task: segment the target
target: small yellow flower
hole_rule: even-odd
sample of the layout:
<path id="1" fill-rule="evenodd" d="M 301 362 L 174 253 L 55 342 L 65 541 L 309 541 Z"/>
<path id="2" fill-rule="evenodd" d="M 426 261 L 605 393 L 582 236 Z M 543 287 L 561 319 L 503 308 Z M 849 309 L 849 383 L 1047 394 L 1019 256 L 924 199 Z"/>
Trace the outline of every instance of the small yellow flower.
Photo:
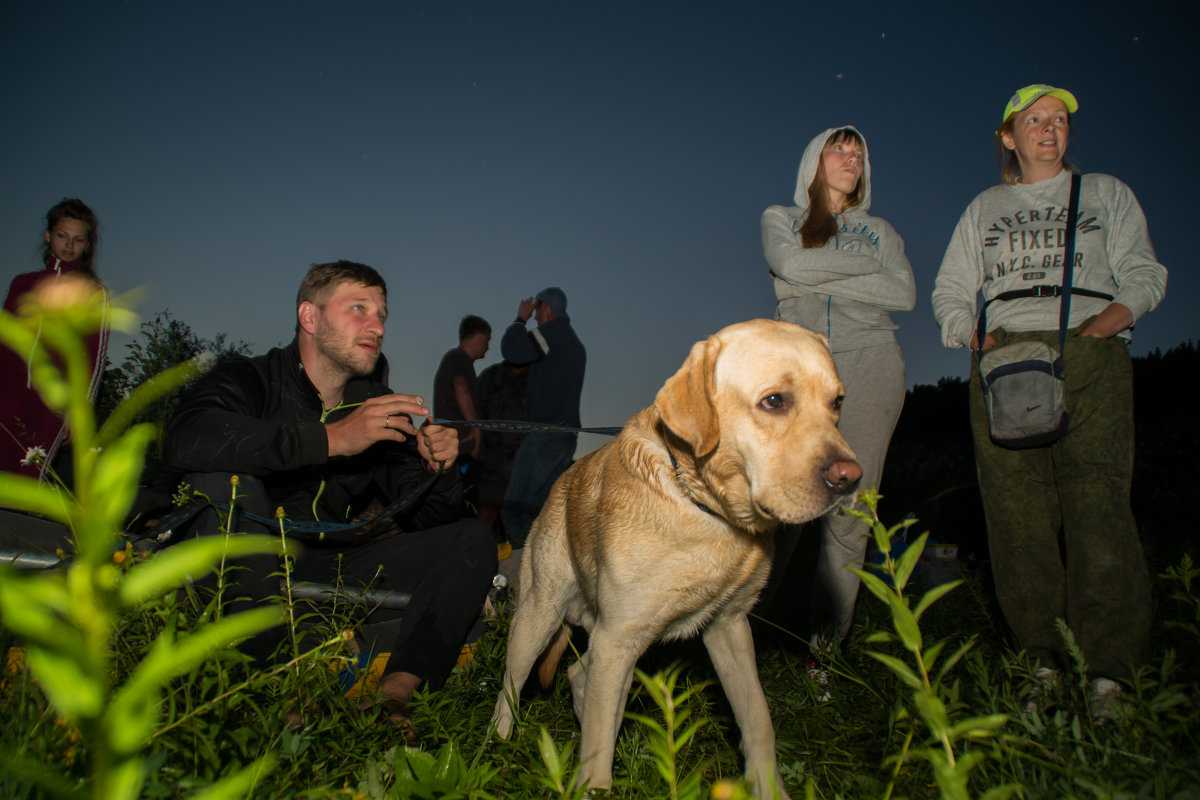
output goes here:
<path id="1" fill-rule="evenodd" d="M 5 652 L 5 672 L 14 675 L 24 670 L 25 664 L 25 648 L 18 646 L 10 646 Z"/>
<path id="2" fill-rule="evenodd" d="M 712 800 L 738 800 L 745 797 L 745 794 L 739 791 L 735 783 L 727 780 L 723 780 L 715 783 L 711 788 L 711 795 Z"/>
<path id="3" fill-rule="evenodd" d="M 122 549 L 114 552 L 112 556 L 113 563 L 120 566 L 130 562 L 133 556 L 133 552 L 132 543 L 126 542 L 125 547 Z"/>
<path id="4" fill-rule="evenodd" d="M 61 717 L 57 717 L 54 721 L 54 726 L 66 728 L 67 732 L 66 740 L 69 746 L 63 753 L 62 758 L 65 765 L 69 766 L 74 764 L 80 743 L 82 742 L 82 735 L 78 727 L 70 721 Z"/>

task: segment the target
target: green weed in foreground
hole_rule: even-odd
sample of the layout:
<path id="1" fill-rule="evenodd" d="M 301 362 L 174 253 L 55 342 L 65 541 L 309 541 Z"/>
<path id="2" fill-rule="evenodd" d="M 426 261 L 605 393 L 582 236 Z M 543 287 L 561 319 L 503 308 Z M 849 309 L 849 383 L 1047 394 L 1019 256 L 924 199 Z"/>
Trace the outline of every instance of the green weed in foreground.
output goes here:
<path id="1" fill-rule="evenodd" d="M 115 537 L 149 431 L 123 437 L 118 420 L 134 418 L 126 406 L 98 433 L 71 417 L 78 447 L 74 495 L 5 476 L 0 482 L 0 504 L 29 509 L 74 526 L 78 552 L 69 569 L 33 576 L 0 569 L 0 647 L 19 642 L 26 647 L 28 670 L 15 661 L 0 677 L 0 797 L 251 797 L 257 800 L 399 800 L 416 797 L 579 799 L 576 724 L 564 670 L 552 691 L 529 697 L 511 741 L 489 740 L 489 722 L 502 675 L 507 614 L 479 641 L 475 657 L 437 694 L 419 694 L 412 709 L 422 748 L 404 748 L 397 731 L 344 701 L 335 681 L 337 659 L 310 655 L 295 639 L 287 642 L 289 661 L 271 672 L 256 670 L 228 646 L 237 614 L 219 618 L 212 600 L 174 591 L 187 572 L 198 574 L 219 563 L 220 551 L 168 550 L 129 569 L 112 564 Z M 967 575 L 960 591 L 950 586 L 914 592 L 921 539 L 885 568 L 892 585 L 869 573 L 851 637 L 833 662 L 833 700 L 820 703 L 805 675 L 801 636 L 758 640 L 760 676 L 777 730 L 780 770 L 794 798 L 968 797 L 1200 798 L 1200 605 L 1194 587 L 1199 573 L 1188 558 L 1158 578 L 1153 656 L 1111 725 L 1093 725 L 1082 685 L 1069 679 L 1037 709 L 1025 710 L 1031 668 L 1004 640 L 1004 627 L 983 576 Z M 747 798 L 737 727 L 701 644 L 690 642 L 653 648 L 643 659 L 639 688 L 630 696 L 616 754 L 614 798 Z M 327 646 L 351 623 L 346 609 L 316 610 L 290 603 L 285 613 Z M 69 352 L 66 372 L 55 380 L 45 359 L 37 364 L 40 382 L 70 414 L 79 408 Z M 64 315 L 46 328 L 88 331 L 94 309 L 43 308 L 35 313 Z M 24 320 L 0 316 L 0 336 L 22 348 L 31 342 Z M 877 541 L 889 535 L 870 514 L 866 522 Z M 292 711 L 304 711 L 300 725 L 284 725 Z M 133 393 L 165 391 L 168 381 Z"/>
<path id="2" fill-rule="evenodd" d="M 274 608 L 233 616 L 180 638 L 163 629 L 120 683 L 113 682 L 113 635 L 123 614 L 179 586 L 187 576 L 209 572 L 224 555 L 270 552 L 274 543 L 244 536 L 235 541 L 201 540 L 181 545 L 136 569 L 122 570 L 113 560 L 117 536 L 135 494 L 145 448 L 156 433 L 150 425 L 140 425 L 123 432 L 118 426 L 146 404 L 195 374 L 196 365 L 189 362 L 141 388 L 122 403 L 108 425 L 97 432 L 87 391 L 90 369 L 83 342 L 103 322 L 103 301 L 87 280 L 62 280 L 51 290 L 25 296 L 20 317 L 0 312 L 0 341 L 21 353 L 31 353 L 31 377 L 46 404 L 66 417 L 73 437 L 74 493 L 18 475 L 0 473 L 0 505 L 39 514 L 70 527 L 75 551 L 67 568 L 30 574 L 0 568 L 0 612 L 6 630 L 21 637 L 28 668 L 55 714 L 88 751 L 90 776 L 82 782 L 66 781 L 54 766 L 41 763 L 16 743 L 4 751 L 8 770 L 54 796 L 89 795 L 100 800 L 139 798 L 147 772 L 143 752 L 159 721 L 164 684 L 191 670 L 211 652 L 274 624 L 279 617 Z M 200 796 L 210 798 L 244 792 L 272 760 L 268 753 L 248 769 L 209 787 Z M 133 315 L 118 306 L 113 313 L 114 325 L 130 327 Z"/>
<path id="3" fill-rule="evenodd" d="M 663 723 L 659 723 L 656 716 L 641 713 L 629 712 L 626 716 L 646 727 L 649 751 L 653 754 L 655 765 L 666 786 L 664 796 L 674 800 L 702 797 L 701 786 L 706 762 L 702 760 L 682 776 L 679 769 L 680 755 L 705 725 L 711 724 L 711 720 L 702 718 L 689 723 L 692 712 L 687 705 L 692 696 L 708 687 L 709 682 L 695 683 L 677 692 L 681 671 L 676 667 L 652 676 L 636 669 L 636 675 L 662 715 Z"/>
<path id="4" fill-rule="evenodd" d="M 864 569 L 853 570 L 872 594 L 888 606 L 895 634 L 882 631 L 867 637 L 867 643 L 899 643 L 908 653 L 911 663 L 885 652 L 869 651 L 869 655 L 884 664 L 909 688 L 911 705 L 903 703 L 897 716 L 898 723 L 912 720 L 914 707 L 924 728 L 910 727 L 899 752 L 887 758 L 897 775 L 908 758 L 921 758 L 931 765 L 942 797 L 954 800 L 964 800 L 970 796 L 968 786 L 971 769 L 986 756 L 984 751 L 965 747 L 970 743 L 995 737 L 1008 718 L 1001 713 L 955 719 L 947 704 L 943 684 L 948 674 L 974 646 L 975 636 L 969 637 L 949 656 L 942 660 L 945 640 L 926 646 L 919 624 L 921 618 L 934 603 L 961 584 L 961 579 L 931 588 L 910 608 L 910 597 L 905 593 L 929 534 L 923 533 L 905 549 L 898 560 L 892 557 L 891 539 L 915 521 L 907 520 L 887 530 L 876 515 L 878 497 L 873 489 L 860 493 L 860 499 L 868 511 L 849 511 L 869 525 L 877 548 L 884 556 L 883 571 L 891 580 L 886 583 L 879 575 Z M 991 800 L 1010 796 L 1020 788 L 1015 783 L 989 788 L 981 797 Z M 927 737 L 914 748 L 910 744 L 923 733 Z M 884 797 L 890 796 L 893 787 L 889 785 Z"/>

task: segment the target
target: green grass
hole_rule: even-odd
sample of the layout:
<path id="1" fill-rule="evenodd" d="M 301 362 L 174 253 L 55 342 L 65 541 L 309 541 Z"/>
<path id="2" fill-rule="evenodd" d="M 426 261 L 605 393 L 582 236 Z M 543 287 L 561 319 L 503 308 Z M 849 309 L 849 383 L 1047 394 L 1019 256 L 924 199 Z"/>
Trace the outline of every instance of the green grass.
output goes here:
<path id="1" fill-rule="evenodd" d="M 511 742 L 489 739 L 488 725 L 503 668 L 505 614 L 479 643 L 475 658 L 439 692 L 418 697 L 414 720 L 422 741 L 421 754 L 406 753 L 395 730 L 339 697 L 334 679 L 341 639 L 328 621 L 329 644 L 273 676 L 253 673 L 233 651 L 218 652 L 166 688 L 158 732 L 147 742 L 145 797 L 186 797 L 267 755 L 276 762 L 244 796 L 262 798 L 579 797 L 575 781 L 578 732 L 563 669 L 553 690 L 530 692 Z M 962 743 L 958 752 L 980 754 L 967 785 L 972 797 L 1014 783 L 1023 797 L 1200 797 L 1196 596 L 1181 576 L 1158 578 L 1156 599 L 1163 614 L 1155 635 L 1155 658 L 1143 672 L 1123 714 L 1107 727 L 1092 724 L 1082 681 L 1064 681 L 1050 709 L 1024 714 L 1022 695 L 1031 682 L 1027 667 L 994 632 L 991 609 L 969 585 L 949 593 L 920 619 L 925 642 L 948 639 L 947 652 L 977 633 L 975 645 L 942 681 L 938 692 L 951 720 L 998 714 L 1009 717 L 992 738 Z M 776 629 L 760 637 L 760 673 L 777 728 L 780 769 L 793 797 L 936 797 L 942 794 L 929 762 L 895 757 L 929 738 L 912 709 L 912 693 L 889 668 L 868 654 L 887 646 L 867 639 L 893 625 L 885 605 L 864 591 L 853 633 L 834 660 L 834 700 L 820 703 L 804 673 L 804 651 L 798 639 Z M 641 666 L 659 675 L 652 691 L 637 683 L 626 710 L 642 721 L 626 720 L 617 749 L 612 797 L 647 798 L 678 797 L 737 796 L 742 767 L 736 726 L 701 646 L 688 643 L 653 648 Z M 0 690 L 0 749 L 6 766 L 0 774 L 0 797 L 51 797 L 55 792 L 26 773 L 37 763 L 51 766 L 62 791 L 89 781 L 89 745 L 72 725 L 63 723 L 29 671 L 17 671 Z M 200 614 L 187 598 L 171 596 L 150 603 L 126 619 L 115 637 L 118 674 L 140 661 L 146 646 L 165 628 L 184 636 Z M 663 704 L 670 699 L 686 720 L 676 720 L 670 745 Z M 302 706 L 307 713 L 299 728 L 285 727 L 285 714 Z"/>

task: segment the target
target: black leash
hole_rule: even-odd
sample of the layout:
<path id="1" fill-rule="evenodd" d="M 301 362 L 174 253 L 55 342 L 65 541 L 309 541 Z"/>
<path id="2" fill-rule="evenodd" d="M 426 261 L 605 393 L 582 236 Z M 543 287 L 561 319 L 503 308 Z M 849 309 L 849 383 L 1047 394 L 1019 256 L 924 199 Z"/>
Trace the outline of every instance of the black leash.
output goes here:
<path id="1" fill-rule="evenodd" d="M 433 473 L 426 481 L 400 498 L 371 519 L 352 523 L 338 523 L 314 521 L 286 521 L 284 533 L 316 534 L 319 541 L 330 544 L 352 541 L 352 537 L 346 536 L 404 511 L 431 487 L 442 473 Z M 488 420 L 462 421 L 434 419 L 432 424 L 471 427 L 494 431 L 528 433 L 555 432 L 568 433 L 575 432 L 615 436 L 621 431 L 621 427 L 601 427 L 587 428 L 509 420 Z M 176 527 L 186 524 L 210 506 L 222 514 L 230 514 L 231 504 L 202 497 L 198 497 L 164 517 L 153 529 L 132 540 L 140 543 L 152 538 L 160 544 L 165 544 Z M 271 528 L 279 527 L 280 519 L 268 517 L 237 508 L 237 515 Z"/>
<path id="2" fill-rule="evenodd" d="M 122 550 L 127 544 L 136 546 L 139 551 L 154 551 L 171 543 L 175 528 L 186 524 L 204 511 L 210 508 L 227 515 L 233 510 L 242 517 L 271 528 L 278 528 L 281 522 L 278 518 L 264 516 L 239 508 L 234 504 L 213 500 L 197 493 L 190 501 L 167 514 L 151 529 L 136 535 L 121 531 L 124 540 L 116 550 Z M 326 544 L 343 544 L 353 541 L 352 533 L 402 512 L 428 490 L 442 473 L 432 473 L 429 478 L 371 519 L 353 523 L 329 523 L 317 521 L 283 521 L 283 533 L 304 533 L 317 534 L 317 541 Z M 32 554 L 0 552 L 0 561 L 33 569 L 53 569 L 68 566 L 73 560 L 73 555 L 52 559 Z"/>
<path id="3" fill-rule="evenodd" d="M 401 497 L 373 518 L 359 522 L 349 523 L 338 523 L 315 521 L 283 521 L 283 532 L 316 534 L 319 542 L 330 544 L 345 543 L 353 539 L 344 535 L 370 526 L 383 519 L 391 517 L 405 510 L 430 488 L 442 473 L 433 473 L 422 483 Z M 239 508 L 232 504 L 201 496 L 197 496 L 187 504 L 164 517 L 153 529 L 138 536 L 132 541 L 136 542 L 154 539 L 161 544 L 167 543 L 174 528 L 186 524 L 209 507 L 227 516 L 233 509 L 240 516 L 271 528 L 278 528 L 281 522 L 280 518 L 264 516 Z"/>
<path id="4" fill-rule="evenodd" d="M 534 423 L 511 420 L 478 420 L 470 421 L 434 419 L 432 424 L 460 427 L 470 427 L 493 431 L 506 432 L 532 433 L 545 432 L 580 433 L 590 433 L 611 436 L 617 436 L 623 427 L 595 427 L 589 428 L 560 425 L 545 423 Z"/>

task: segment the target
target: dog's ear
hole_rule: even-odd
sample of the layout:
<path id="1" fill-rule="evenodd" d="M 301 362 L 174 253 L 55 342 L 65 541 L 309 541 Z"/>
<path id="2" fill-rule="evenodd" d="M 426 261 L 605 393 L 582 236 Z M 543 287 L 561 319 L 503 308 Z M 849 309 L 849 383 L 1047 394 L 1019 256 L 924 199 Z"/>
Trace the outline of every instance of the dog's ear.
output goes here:
<path id="1" fill-rule="evenodd" d="M 714 401 L 716 361 L 723 345 L 715 336 L 694 345 L 687 359 L 678 371 L 665 383 L 656 396 L 655 406 L 668 428 L 691 445 L 696 456 L 703 457 L 716 448 L 720 437 L 719 422 Z"/>

